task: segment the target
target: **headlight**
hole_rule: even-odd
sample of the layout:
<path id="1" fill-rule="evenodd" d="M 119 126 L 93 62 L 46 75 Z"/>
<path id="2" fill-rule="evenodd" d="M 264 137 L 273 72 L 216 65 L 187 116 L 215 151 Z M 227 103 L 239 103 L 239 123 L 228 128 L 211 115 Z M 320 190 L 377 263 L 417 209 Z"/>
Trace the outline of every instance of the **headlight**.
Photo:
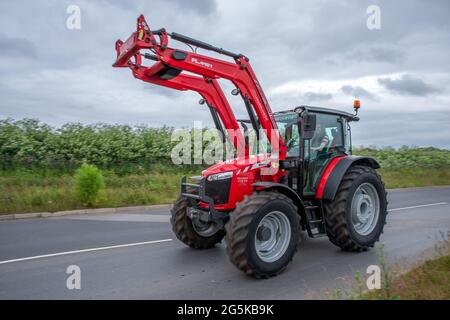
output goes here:
<path id="1" fill-rule="evenodd" d="M 210 181 L 216 181 L 228 179 L 232 177 L 233 176 L 233 172 L 231 171 L 227 172 L 226 172 L 215 174 L 208 176 L 207 180 Z"/>

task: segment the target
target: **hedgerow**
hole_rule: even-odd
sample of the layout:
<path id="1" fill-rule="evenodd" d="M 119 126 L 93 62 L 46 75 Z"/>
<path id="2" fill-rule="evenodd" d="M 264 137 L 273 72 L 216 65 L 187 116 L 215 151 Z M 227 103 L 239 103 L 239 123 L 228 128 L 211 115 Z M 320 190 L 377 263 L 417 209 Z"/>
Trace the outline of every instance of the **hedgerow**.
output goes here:
<path id="1" fill-rule="evenodd" d="M 84 162 L 95 165 L 102 169 L 112 170 L 117 173 L 134 173 L 147 172 L 156 167 L 174 168 L 176 170 L 177 166 L 173 165 L 170 157 L 171 151 L 177 141 L 170 141 L 174 128 L 168 127 L 155 128 L 146 126 L 114 125 L 100 123 L 91 125 L 85 125 L 78 123 L 69 123 L 58 128 L 54 128 L 37 120 L 31 119 L 15 120 L 14 119 L 0 120 L 0 169 L 4 170 L 29 168 L 38 169 L 60 170 L 64 172 L 73 172 Z M 404 146 L 398 149 L 392 148 L 385 148 L 365 147 L 354 149 L 354 154 L 371 156 L 378 160 L 384 169 L 418 168 L 450 168 L 450 150 L 429 147 L 425 148 Z"/>

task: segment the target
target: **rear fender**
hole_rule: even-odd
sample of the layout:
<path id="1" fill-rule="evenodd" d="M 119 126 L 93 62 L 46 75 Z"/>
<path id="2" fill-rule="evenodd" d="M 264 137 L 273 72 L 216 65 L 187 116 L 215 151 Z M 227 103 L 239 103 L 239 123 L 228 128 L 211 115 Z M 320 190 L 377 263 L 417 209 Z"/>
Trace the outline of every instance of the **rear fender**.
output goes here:
<path id="1" fill-rule="evenodd" d="M 375 169 L 381 168 L 380 167 L 379 163 L 371 157 L 355 156 L 346 156 L 333 159 L 325 170 L 322 176 L 318 186 L 316 194 L 316 198 L 324 200 L 333 200 L 335 196 L 339 186 L 345 174 L 349 168 L 353 165 L 365 165 Z"/>

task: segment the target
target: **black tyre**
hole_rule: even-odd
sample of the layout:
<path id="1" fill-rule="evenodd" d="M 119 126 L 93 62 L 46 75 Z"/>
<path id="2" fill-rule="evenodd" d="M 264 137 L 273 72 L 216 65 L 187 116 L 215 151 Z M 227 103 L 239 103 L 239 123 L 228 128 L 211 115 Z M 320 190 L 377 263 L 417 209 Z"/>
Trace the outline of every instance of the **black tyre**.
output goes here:
<path id="1" fill-rule="evenodd" d="M 382 180 L 376 171 L 372 167 L 356 165 L 349 168 L 340 185 L 333 201 L 329 201 L 324 204 L 325 210 L 325 215 L 326 229 L 329 240 L 337 246 L 346 251 L 363 251 L 372 246 L 378 241 L 386 222 L 387 208 L 387 195 Z"/>
<path id="2" fill-rule="evenodd" d="M 300 224 L 297 209 L 290 198 L 275 192 L 262 192 L 248 196 L 236 206 L 235 210 L 230 215 L 230 219 L 226 225 L 226 236 L 227 252 L 232 263 L 246 274 L 258 278 L 267 278 L 278 274 L 283 271 L 293 258 L 297 248 Z"/>
<path id="3" fill-rule="evenodd" d="M 206 229 L 195 225 L 193 221 L 188 216 L 188 209 L 190 206 L 189 200 L 180 196 L 174 204 L 171 210 L 171 219 L 172 229 L 178 239 L 187 245 L 195 249 L 205 249 L 214 247 L 216 244 L 221 242 L 225 234 L 224 226 L 209 226 L 213 229 L 207 230 L 208 226 L 206 226 Z"/>

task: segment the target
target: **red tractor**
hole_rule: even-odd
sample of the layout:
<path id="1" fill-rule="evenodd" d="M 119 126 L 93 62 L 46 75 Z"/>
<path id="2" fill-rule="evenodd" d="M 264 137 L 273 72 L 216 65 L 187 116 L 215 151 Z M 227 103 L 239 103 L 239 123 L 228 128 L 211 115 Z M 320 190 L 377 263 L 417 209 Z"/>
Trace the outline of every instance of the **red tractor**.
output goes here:
<path id="1" fill-rule="evenodd" d="M 327 236 L 332 243 L 346 251 L 363 251 L 373 246 L 378 241 L 386 220 L 387 208 L 386 192 L 382 180 L 376 171 L 380 166 L 373 158 L 352 156 L 350 123 L 360 119 L 356 116 L 360 101 L 355 101 L 355 114 L 325 108 L 302 106 L 286 111 L 273 113 L 246 56 L 228 51 L 174 32 L 169 34 L 165 29 L 151 30 L 142 15 L 137 20 L 137 30 L 124 42 L 116 41 L 117 60 L 112 66 L 130 68 L 134 76 L 143 81 L 179 90 L 192 90 L 200 94 L 210 111 L 217 129 L 239 150 L 236 158 L 217 163 L 189 182 L 184 176 L 181 185 L 181 193 L 171 211 L 172 228 L 178 239 L 192 248 L 204 249 L 213 247 L 225 238 L 228 254 L 232 263 L 246 274 L 259 278 L 275 276 L 285 269 L 296 252 L 301 230 L 306 230 L 311 238 Z M 242 121 L 240 126 L 218 82 L 219 78 L 231 81 L 237 88 L 231 93 L 242 96 L 250 120 Z M 247 128 L 247 124 L 251 126 L 258 138 L 267 140 L 272 154 L 251 155 L 249 151 L 248 130 L 241 131 L 241 127 Z M 215 52 L 231 58 L 227 61 L 192 52 L 168 47 L 169 38 L 194 47 Z M 151 60 L 153 64 L 145 65 L 142 58 Z"/>

